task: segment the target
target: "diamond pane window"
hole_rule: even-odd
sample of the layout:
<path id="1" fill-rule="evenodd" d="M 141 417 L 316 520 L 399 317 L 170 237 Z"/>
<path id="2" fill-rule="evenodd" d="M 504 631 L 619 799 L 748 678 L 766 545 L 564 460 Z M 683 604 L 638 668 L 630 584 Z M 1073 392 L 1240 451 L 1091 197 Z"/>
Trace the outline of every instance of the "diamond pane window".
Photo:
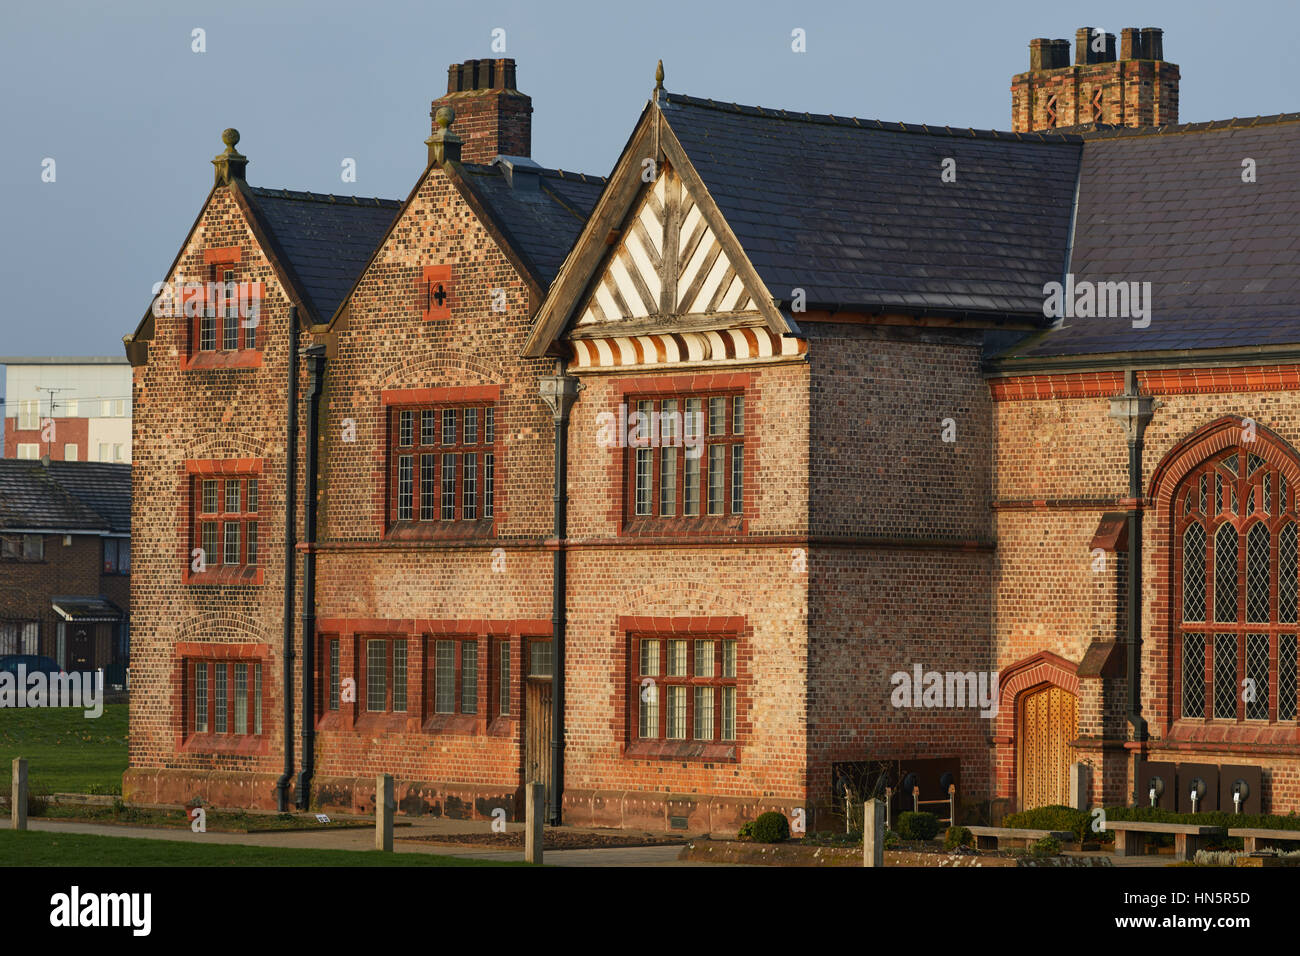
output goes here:
<path id="1" fill-rule="evenodd" d="M 1214 640 L 1213 671 L 1213 689 L 1214 717 L 1220 719 L 1235 719 L 1237 715 L 1237 633 L 1216 633 Z"/>
<path id="2" fill-rule="evenodd" d="M 1184 535 L 1183 572 L 1183 621 L 1200 622 L 1205 620 L 1205 563 L 1206 555 L 1204 530 L 1200 524 L 1194 523 L 1189 525 Z"/>
<path id="3" fill-rule="evenodd" d="M 1279 535 L 1278 606 L 1278 622 L 1283 623 L 1297 623 L 1297 573 L 1300 568 L 1300 548 L 1298 542 L 1297 526 L 1295 522 L 1287 522 L 1282 528 Z"/>
<path id="4" fill-rule="evenodd" d="M 1279 638 L 1278 663 L 1278 720 L 1287 721 L 1295 721 L 1297 714 L 1297 634 L 1281 634 Z"/>
<path id="5" fill-rule="evenodd" d="M 1237 622 L 1238 614 L 1237 558 L 1239 536 L 1235 528 L 1230 524 L 1223 524 L 1216 535 L 1215 552 L 1215 585 L 1214 604 L 1216 621 Z"/>
<path id="6" fill-rule="evenodd" d="M 1265 459 L 1253 453 L 1249 455 L 1249 474 L 1253 475 L 1258 469 L 1266 464 Z"/>
<path id="7" fill-rule="evenodd" d="M 1247 719 L 1256 720 L 1268 720 L 1269 713 L 1269 634 L 1254 633 L 1247 636 L 1246 653 L 1246 674 L 1247 682 L 1243 694 Z"/>
<path id="8" fill-rule="evenodd" d="M 1258 522 L 1251 529 L 1247 537 L 1247 622 L 1252 623 L 1268 623 L 1270 619 L 1270 542 L 1267 525 Z"/>

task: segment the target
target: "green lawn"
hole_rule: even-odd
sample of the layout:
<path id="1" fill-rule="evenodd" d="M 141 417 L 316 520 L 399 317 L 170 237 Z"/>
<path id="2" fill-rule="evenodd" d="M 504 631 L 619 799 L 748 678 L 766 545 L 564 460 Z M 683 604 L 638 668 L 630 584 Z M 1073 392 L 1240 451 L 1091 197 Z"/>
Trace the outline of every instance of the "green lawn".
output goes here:
<path id="1" fill-rule="evenodd" d="M 87 719 L 80 708 L 0 708 L 0 788 L 7 794 L 10 787 L 12 759 L 21 756 L 28 759 L 29 786 L 38 791 L 63 792 L 121 793 L 122 776 L 127 766 L 128 703 L 105 705 L 101 717 Z"/>
<path id="2" fill-rule="evenodd" d="M 253 867 L 282 866 L 333 866 L 353 867 L 376 866 L 522 866 L 527 864 L 477 860 L 420 853 L 384 853 L 373 851 L 323 850 L 202 843 L 36 831 L 0 830 L 0 858 L 5 866 L 65 866 L 88 867 L 173 866 L 234 866 Z"/>

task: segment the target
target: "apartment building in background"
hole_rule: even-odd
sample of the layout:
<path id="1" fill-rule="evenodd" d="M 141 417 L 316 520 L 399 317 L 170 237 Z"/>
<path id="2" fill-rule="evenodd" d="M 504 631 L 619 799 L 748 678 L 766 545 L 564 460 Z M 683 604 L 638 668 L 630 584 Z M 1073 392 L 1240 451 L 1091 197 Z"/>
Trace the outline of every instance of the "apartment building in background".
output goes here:
<path id="1" fill-rule="evenodd" d="M 34 460 L 48 455 L 52 461 L 86 461 L 123 464 L 131 463 L 131 367 L 122 357 L 93 356 L 89 357 L 0 357 L 4 372 L 3 405 L 3 457 Z"/>

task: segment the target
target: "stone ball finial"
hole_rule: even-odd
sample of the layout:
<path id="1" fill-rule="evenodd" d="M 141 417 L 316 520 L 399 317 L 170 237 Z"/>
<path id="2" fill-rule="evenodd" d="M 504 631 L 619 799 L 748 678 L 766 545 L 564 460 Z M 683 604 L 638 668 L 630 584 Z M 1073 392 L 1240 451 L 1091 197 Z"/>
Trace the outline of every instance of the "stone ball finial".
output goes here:
<path id="1" fill-rule="evenodd" d="M 222 134 L 222 141 L 227 147 L 234 148 L 240 140 L 240 134 L 238 130 L 234 128 L 226 128 Z"/>
<path id="2" fill-rule="evenodd" d="M 452 124 L 455 118 L 455 113 L 453 108 L 444 104 L 436 110 L 435 117 L 435 121 L 439 127 L 445 130 Z"/>

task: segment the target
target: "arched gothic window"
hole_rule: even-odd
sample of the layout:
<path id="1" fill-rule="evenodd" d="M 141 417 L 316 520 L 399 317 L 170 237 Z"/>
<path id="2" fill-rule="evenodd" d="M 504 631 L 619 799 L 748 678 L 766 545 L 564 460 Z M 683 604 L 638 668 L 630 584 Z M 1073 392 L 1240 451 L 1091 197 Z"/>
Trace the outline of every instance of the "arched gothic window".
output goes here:
<path id="1" fill-rule="evenodd" d="M 1296 493 L 1279 470 L 1263 458 L 1239 447 L 1218 453 L 1185 476 L 1173 496 L 1177 557 L 1175 615 L 1180 698 L 1177 714 L 1182 718 L 1263 721 L 1295 721 L 1297 717 L 1297 650 L 1300 555 Z"/>

